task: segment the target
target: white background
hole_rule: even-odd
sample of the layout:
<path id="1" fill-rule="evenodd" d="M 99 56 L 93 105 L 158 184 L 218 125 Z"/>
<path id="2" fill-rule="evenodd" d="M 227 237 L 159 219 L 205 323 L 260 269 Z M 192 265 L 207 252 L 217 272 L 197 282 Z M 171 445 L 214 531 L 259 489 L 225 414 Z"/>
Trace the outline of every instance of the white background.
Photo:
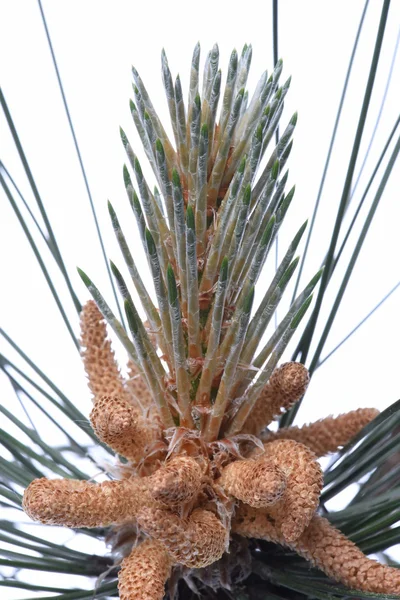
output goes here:
<path id="1" fill-rule="evenodd" d="M 130 66 L 135 64 L 164 123 L 169 120 L 161 79 L 160 50 L 165 47 L 173 76 L 180 74 L 186 98 L 191 53 L 197 41 L 201 41 L 202 61 L 217 40 L 224 82 L 231 48 L 240 50 L 245 42 L 253 44 L 253 58 L 249 88 L 251 93 L 264 68 L 272 69 L 272 2 L 161 2 L 56 0 L 42 2 L 108 254 L 121 267 L 123 262 L 113 238 L 106 205 L 107 198 L 113 202 L 144 276 L 146 272 L 138 235 L 123 187 L 122 166 L 126 159 L 119 137 L 119 125 L 123 127 L 136 152 L 141 147 L 130 115 L 128 99 L 132 96 Z M 3 0 L 0 37 L 3 91 L 76 290 L 83 301 L 89 297 L 74 268 L 82 266 L 112 304 L 112 298 L 93 225 L 89 205 L 62 102 L 37 3 L 32 0 Z M 358 0 L 329 2 L 284 0 L 279 3 L 279 55 L 284 59 L 283 81 L 292 74 L 292 84 L 286 102 L 281 131 L 295 110 L 300 113 L 290 163 L 289 187 L 296 182 L 296 195 L 279 241 L 281 255 L 302 222 L 312 213 L 351 51 L 364 3 Z M 91 405 L 79 359 L 12 210 L 3 194 L 1 198 L 0 246 L 0 314 L 3 328 L 76 403 L 86 415 Z M 332 358 L 316 372 L 298 419 L 299 423 L 363 406 L 384 408 L 399 398 L 399 295 L 398 291 Z M 332 349 L 399 280 L 399 165 L 395 166 L 324 353 Z M 366 82 L 382 3 L 371 1 L 357 53 L 342 120 L 302 281 L 304 286 L 322 262 L 337 211 Z M 360 156 L 364 156 L 378 114 L 396 44 L 400 22 L 400 2 L 395 0 L 390 10 L 384 44 Z M 400 71 L 397 59 L 385 106 L 366 167 L 353 199 L 356 206 L 399 111 Z M 37 216 L 38 214 L 4 117 L 0 118 L 1 157 Z M 34 235 L 56 283 L 62 282 L 40 237 Z M 16 402 L 4 376 L 0 378 L 2 401 L 9 407 Z M 78 334 L 78 320 L 62 283 L 58 286 Z M 338 269 L 329 297 L 333 298 L 344 269 Z M 20 598 L 33 595 L 11 590 L 1 597 Z M 368 209 L 381 177 L 381 170 L 366 203 Z M 0 340 L 0 349 L 14 359 L 14 353 Z M 44 432 L 51 444 L 55 440 L 51 429 Z M 326 318 L 330 302 L 325 303 L 323 313 Z M 149 168 L 144 171 L 153 185 Z"/>

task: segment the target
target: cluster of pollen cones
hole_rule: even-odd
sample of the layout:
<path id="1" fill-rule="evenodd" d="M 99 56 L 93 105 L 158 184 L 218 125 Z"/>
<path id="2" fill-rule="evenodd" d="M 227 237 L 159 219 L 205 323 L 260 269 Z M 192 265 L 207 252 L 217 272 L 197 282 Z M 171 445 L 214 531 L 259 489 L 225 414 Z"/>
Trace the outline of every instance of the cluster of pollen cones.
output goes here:
<path id="1" fill-rule="evenodd" d="M 166 582 L 175 568 L 199 569 L 215 563 L 230 549 L 231 534 L 270 541 L 291 548 L 334 579 L 352 588 L 380 593 L 400 594 L 400 572 L 368 558 L 349 540 L 317 513 L 323 480 L 318 458 L 343 446 L 377 415 L 376 409 L 360 409 L 335 418 L 330 417 L 300 428 L 290 427 L 271 434 L 266 428 L 275 417 L 293 405 L 305 392 L 309 379 L 308 372 L 302 364 L 290 362 L 282 365 L 274 371 L 238 435 L 207 442 L 197 430 L 178 426 L 165 429 L 146 386 L 134 364 L 130 363 L 129 380 L 124 380 L 116 363 L 102 315 L 93 301 L 88 301 L 82 312 L 82 353 L 94 404 L 90 417 L 93 429 L 99 439 L 128 461 L 120 465 L 120 478 L 101 483 L 64 479 L 50 480 L 45 478 L 34 480 L 25 491 L 23 506 L 30 517 L 43 523 L 77 528 L 133 526 L 132 545 L 122 562 L 119 574 L 119 593 L 122 600 L 163 599 Z"/>

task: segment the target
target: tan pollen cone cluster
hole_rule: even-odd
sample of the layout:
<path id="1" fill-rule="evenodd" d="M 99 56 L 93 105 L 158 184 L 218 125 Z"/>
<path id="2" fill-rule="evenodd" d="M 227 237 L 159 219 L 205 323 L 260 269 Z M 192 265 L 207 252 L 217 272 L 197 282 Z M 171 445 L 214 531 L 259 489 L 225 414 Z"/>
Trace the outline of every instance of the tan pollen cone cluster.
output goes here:
<path id="1" fill-rule="evenodd" d="M 131 362 L 128 382 L 124 380 L 115 361 L 102 316 L 95 303 L 90 300 L 82 311 L 82 354 L 93 397 L 92 426 L 99 439 L 130 462 L 121 469 L 121 479 L 99 483 L 83 481 L 37 479 L 25 491 L 23 506 L 30 517 L 43 523 L 79 527 L 113 526 L 127 523 L 136 524 L 139 532 L 130 554 L 124 558 L 119 574 L 119 593 L 122 600 L 162 600 L 164 587 L 175 565 L 198 569 L 218 561 L 229 546 L 230 533 L 269 540 L 292 548 L 331 577 L 353 588 L 381 593 L 400 593 L 400 572 L 369 559 L 351 542 L 317 513 L 323 480 L 317 457 L 336 450 L 361 430 L 377 413 L 371 409 L 359 410 L 335 418 L 331 417 L 301 428 L 294 427 L 261 437 L 261 432 L 274 417 L 294 404 L 305 393 L 309 374 L 301 364 L 288 363 L 275 370 L 243 427 L 243 433 L 256 434 L 263 443 L 264 451 L 250 443 L 251 436 L 244 436 L 242 459 L 229 452 L 229 438 L 206 444 L 198 431 L 177 427 L 164 430 L 139 372 Z"/>

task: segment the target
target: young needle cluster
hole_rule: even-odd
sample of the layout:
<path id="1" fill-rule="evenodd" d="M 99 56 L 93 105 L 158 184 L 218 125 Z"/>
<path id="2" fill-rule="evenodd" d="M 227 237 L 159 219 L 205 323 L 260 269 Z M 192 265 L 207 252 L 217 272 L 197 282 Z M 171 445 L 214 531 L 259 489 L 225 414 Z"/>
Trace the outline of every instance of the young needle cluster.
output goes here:
<path id="1" fill-rule="evenodd" d="M 288 173 L 283 170 L 290 153 L 297 116 L 291 118 L 276 147 L 266 153 L 278 125 L 290 80 L 280 86 L 281 60 L 270 76 L 264 72 L 250 101 L 245 87 L 253 51 L 246 44 L 240 57 L 232 52 L 223 96 L 217 45 L 208 53 L 200 94 L 199 79 L 199 45 L 193 54 L 188 105 L 185 109 L 179 75 L 173 83 L 166 56 L 162 52 L 162 71 L 176 148 L 171 143 L 135 68 L 131 113 L 159 186 L 151 190 L 124 131 L 120 133 L 139 192 L 135 190 L 128 167 L 124 167 L 125 186 L 154 281 L 154 296 L 144 285 L 113 207 L 109 204 L 112 225 L 147 320 L 143 324 L 124 278 L 115 264 L 110 264 L 124 301 L 129 335 L 85 272 L 79 271 L 94 299 L 86 304 L 81 314 L 82 355 L 93 398 L 91 424 L 98 439 L 127 460 L 120 466 L 120 479 L 99 483 L 66 479 L 34 479 L 25 492 L 23 506 L 29 516 L 44 523 L 78 527 L 136 527 L 119 573 L 119 590 L 121 600 L 163 599 L 166 580 L 183 566 L 187 576 L 217 562 L 229 550 L 231 534 L 265 539 L 290 547 L 337 580 L 355 589 L 400 594 L 400 572 L 371 560 L 317 513 L 323 477 L 317 458 L 342 447 L 378 414 L 374 409 L 363 409 L 298 428 L 293 426 L 272 434 L 266 427 L 304 395 L 310 377 L 302 363 L 277 364 L 311 302 L 311 294 L 320 277 L 320 271 L 300 293 L 265 345 L 260 342 L 299 261 L 294 255 L 307 224 L 302 225 L 285 254 L 266 293 L 252 317 L 254 287 L 295 192 L 285 190 Z M 105 319 L 117 335 L 129 356 L 129 379 L 123 379 L 108 340 Z M 222 94 L 222 107 L 217 121 L 217 106 Z"/>

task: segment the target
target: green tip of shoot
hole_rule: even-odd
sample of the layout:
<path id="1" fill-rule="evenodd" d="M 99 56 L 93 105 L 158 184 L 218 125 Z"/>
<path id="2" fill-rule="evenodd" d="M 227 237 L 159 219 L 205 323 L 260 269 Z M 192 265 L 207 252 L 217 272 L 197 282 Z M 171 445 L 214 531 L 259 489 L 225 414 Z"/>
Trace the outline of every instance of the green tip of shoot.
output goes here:
<path id="1" fill-rule="evenodd" d="M 293 245 L 297 246 L 300 240 L 303 235 L 308 224 L 308 220 L 306 220 L 300 228 L 297 233 L 293 241 Z"/>
<path id="2" fill-rule="evenodd" d="M 275 227 L 276 219 L 275 215 L 273 215 L 269 220 L 262 236 L 260 243 L 261 247 L 267 245 L 271 237 L 274 227 Z"/>
<path id="3" fill-rule="evenodd" d="M 162 143 L 160 139 L 158 138 L 157 137 L 156 144 L 156 150 L 160 155 L 164 155 L 164 151 Z"/>
<path id="4" fill-rule="evenodd" d="M 197 44 L 195 45 L 192 57 L 192 68 L 196 70 L 197 71 L 199 70 L 200 50 L 201 50 L 200 43 L 201 42 L 197 42 Z"/>
<path id="5" fill-rule="evenodd" d="M 119 128 L 121 140 L 125 148 L 129 143 L 127 137 L 122 127 Z"/>
<path id="6" fill-rule="evenodd" d="M 135 190 L 134 189 L 131 199 L 131 203 L 134 209 L 138 215 L 142 215 L 142 208 L 140 202 L 140 201 Z"/>
<path id="7" fill-rule="evenodd" d="M 136 156 L 134 160 L 134 165 L 135 171 L 137 176 L 141 179 L 143 178 L 143 176 L 139 160 L 138 160 Z"/>
<path id="8" fill-rule="evenodd" d="M 112 260 L 110 260 L 110 267 L 113 274 L 117 282 L 118 286 L 119 289 L 123 298 L 130 298 L 129 292 L 123 277 L 116 265 L 114 264 Z"/>
<path id="9" fill-rule="evenodd" d="M 86 287 L 90 287 L 90 286 L 92 283 L 90 279 L 83 270 L 81 270 L 78 266 L 77 269 L 78 273 Z"/>
<path id="10" fill-rule="evenodd" d="M 280 218 L 283 219 L 292 201 L 294 194 L 294 190 L 292 187 L 292 189 L 285 197 L 282 201 L 279 206 L 279 210 Z"/>
<path id="11" fill-rule="evenodd" d="M 138 324 L 132 307 L 128 299 L 124 299 L 124 306 L 125 312 L 130 330 L 135 335 L 139 334 L 138 333 Z"/>
<path id="12" fill-rule="evenodd" d="M 281 180 L 281 185 L 284 187 L 286 184 L 288 178 L 289 172 L 289 170 L 287 170 L 283 176 Z"/>
<path id="13" fill-rule="evenodd" d="M 191 205 L 188 205 L 186 213 L 186 220 L 188 229 L 195 230 L 195 219 L 193 210 Z"/>
<path id="14" fill-rule="evenodd" d="M 291 278 L 294 272 L 297 267 L 300 257 L 297 257 L 291 262 L 278 283 L 277 286 L 278 287 L 283 290 Z"/>
<path id="15" fill-rule="evenodd" d="M 175 98 L 177 103 L 182 101 L 182 88 L 179 74 L 178 74 L 175 81 Z"/>
<path id="16" fill-rule="evenodd" d="M 271 178 L 274 180 L 276 180 L 279 174 L 279 172 L 280 162 L 278 158 L 274 163 L 271 170 Z"/>
<path id="17" fill-rule="evenodd" d="M 156 248 L 153 237 L 149 229 L 147 227 L 145 230 L 145 235 L 147 246 L 149 253 L 150 256 L 155 254 L 156 252 Z"/>
<path id="18" fill-rule="evenodd" d="M 236 71 L 238 62 L 238 54 L 236 49 L 233 49 L 230 59 L 230 67 L 235 71 Z"/>
<path id="19" fill-rule="evenodd" d="M 306 220 L 301 227 L 299 231 L 299 234 L 302 235 L 307 227 L 308 223 L 308 219 L 306 219 Z"/>
<path id="20" fill-rule="evenodd" d="M 246 314 L 250 314 L 252 308 L 254 297 L 255 290 L 253 285 L 244 301 L 243 306 L 243 313 Z"/>
<path id="21" fill-rule="evenodd" d="M 199 111 L 201 107 L 201 102 L 200 95 L 197 93 L 195 97 L 194 102 L 196 106 L 196 107 Z"/>
<path id="22" fill-rule="evenodd" d="M 135 112 L 137 111 L 136 106 L 132 100 L 130 98 L 129 104 L 131 112 Z"/>
<path id="23" fill-rule="evenodd" d="M 289 76 L 289 77 L 285 83 L 283 87 L 286 91 L 290 86 L 291 82 L 291 76 Z"/>
<path id="24" fill-rule="evenodd" d="M 208 125 L 205 123 L 204 123 L 201 128 L 201 133 L 202 137 L 208 139 Z"/>
<path id="25" fill-rule="evenodd" d="M 263 128 L 261 124 L 259 124 L 256 129 L 255 135 L 258 142 L 262 143 L 262 138 Z"/>
<path id="26" fill-rule="evenodd" d="M 282 156 L 282 160 L 287 160 L 291 152 L 293 145 L 293 138 L 289 143 L 284 152 Z"/>
<path id="27" fill-rule="evenodd" d="M 132 183 L 128 169 L 126 165 L 127 164 L 124 164 L 123 169 L 123 175 L 125 187 L 132 186 Z"/>
<path id="28" fill-rule="evenodd" d="M 296 186 L 294 185 L 288 193 L 286 197 L 285 202 L 290 203 L 293 198 L 293 197 L 295 193 Z"/>
<path id="29" fill-rule="evenodd" d="M 113 222 L 116 220 L 116 214 L 110 201 L 108 199 L 107 204 L 109 213 L 111 218 Z"/>
<path id="30" fill-rule="evenodd" d="M 296 125 L 298 119 L 298 115 L 297 110 L 293 115 L 290 121 L 290 124 L 294 126 Z"/>
<path id="31" fill-rule="evenodd" d="M 300 323 L 305 314 L 309 307 L 312 301 L 312 293 L 306 300 L 295 315 L 294 316 L 290 324 L 290 328 L 292 329 L 296 329 Z"/>
<path id="32" fill-rule="evenodd" d="M 117 278 L 120 276 L 120 273 L 114 262 L 110 259 L 109 261 L 111 270 L 114 276 Z"/>
<path id="33" fill-rule="evenodd" d="M 295 270 L 296 269 L 298 264 L 300 260 L 300 256 L 297 256 L 292 262 L 291 264 L 293 265 L 293 270 Z"/>
<path id="34" fill-rule="evenodd" d="M 145 111 L 144 114 L 144 119 L 146 120 L 150 120 L 150 117 L 147 111 Z"/>
<path id="35" fill-rule="evenodd" d="M 177 169 L 174 168 L 172 172 L 172 181 L 174 186 L 179 187 L 181 186 L 180 177 L 178 172 Z"/>
<path id="36" fill-rule="evenodd" d="M 228 270 L 228 265 L 229 263 L 228 258 L 229 257 L 225 256 L 222 261 L 220 270 L 220 274 L 219 278 L 221 282 L 225 282 L 227 280 Z"/>
<path id="37" fill-rule="evenodd" d="M 169 302 L 172 306 L 176 302 L 178 297 L 178 293 L 174 272 L 172 266 L 169 264 L 167 268 L 167 280 L 168 294 Z"/>
<path id="38" fill-rule="evenodd" d="M 240 163 L 238 170 L 239 174 L 243 174 L 245 169 L 247 157 L 248 156 L 244 155 Z"/>
<path id="39" fill-rule="evenodd" d="M 251 185 L 249 184 L 247 184 L 244 191 L 243 202 L 243 204 L 248 206 L 250 204 L 251 196 Z"/>
<path id="40" fill-rule="evenodd" d="M 320 279 L 324 271 L 324 267 L 322 267 L 314 276 L 309 283 L 307 287 L 315 287 L 318 282 Z"/>

